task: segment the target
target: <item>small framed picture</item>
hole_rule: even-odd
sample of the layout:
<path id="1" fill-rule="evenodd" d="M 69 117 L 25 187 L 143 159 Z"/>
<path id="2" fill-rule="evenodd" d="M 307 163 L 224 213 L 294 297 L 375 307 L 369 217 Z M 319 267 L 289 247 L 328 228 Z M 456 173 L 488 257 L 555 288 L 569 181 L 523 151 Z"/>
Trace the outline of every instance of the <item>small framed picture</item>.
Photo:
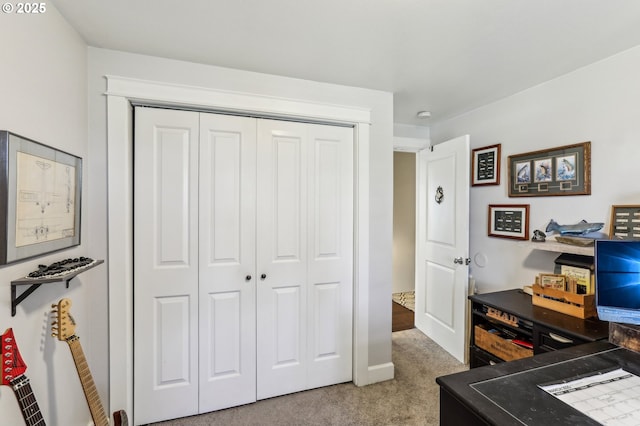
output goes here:
<path id="1" fill-rule="evenodd" d="M 529 240 L 529 204 L 520 204 L 518 205 L 488 205 L 488 236 L 521 240 Z"/>
<path id="2" fill-rule="evenodd" d="M 471 167 L 472 171 L 471 175 L 472 177 L 472 186 L 491 185 L 500 185 L 501 143 L 472 150 L 472 163 Z"/>
<path id="3" fill-rule="evenodd" d="M 640 240 L 640 205 L 613 205 L 611 210 L 610 231 L 609 235 L 610 239 L 619 240 Z"/>
<path id="4" fill-rule="evenodd" d="M 540 286 L 548 288 L 553 288 L 553 289 L 565 291 L 566 287 L 566 276 L 561 274 L 552 274 L 541 273 L 539 276 Z"/>

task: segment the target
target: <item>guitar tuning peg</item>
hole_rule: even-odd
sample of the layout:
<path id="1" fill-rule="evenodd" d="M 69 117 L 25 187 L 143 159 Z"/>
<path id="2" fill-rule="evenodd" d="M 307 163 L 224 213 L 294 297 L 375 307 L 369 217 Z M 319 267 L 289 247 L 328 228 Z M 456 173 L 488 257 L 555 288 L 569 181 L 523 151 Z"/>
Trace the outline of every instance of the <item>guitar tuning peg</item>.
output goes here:
<path id="1" fill-rule="evenodd" d="M 53 320 L 51 324 L 53 326 L 57 325 L 58 323 L 58 321 L 57 320 Z"/>
<path id="2" fill-rule="evenodd" d="M 58 334 L 56 333 L 51 333 L 51 337 L 56 338 L 57 338 Z"/>
<path id="3" fill-rule="evenodd" d="M 57 304 L 51 304 L 51 308 L 53 309 L 57 308 Z"/>

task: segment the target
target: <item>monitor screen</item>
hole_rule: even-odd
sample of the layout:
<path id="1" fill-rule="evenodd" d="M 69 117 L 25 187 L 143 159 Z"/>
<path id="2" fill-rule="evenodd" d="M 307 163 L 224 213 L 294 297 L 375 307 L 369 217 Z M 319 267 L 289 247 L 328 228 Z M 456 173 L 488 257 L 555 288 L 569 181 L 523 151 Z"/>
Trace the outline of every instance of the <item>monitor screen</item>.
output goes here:
<path id="1" fill-rule="evenodd" d="M 595 241 L 595 267 L 596 305 L 599 318 L 603 320 L 623 323 L 640 324 L 640 241 L 599 240 Z"/>

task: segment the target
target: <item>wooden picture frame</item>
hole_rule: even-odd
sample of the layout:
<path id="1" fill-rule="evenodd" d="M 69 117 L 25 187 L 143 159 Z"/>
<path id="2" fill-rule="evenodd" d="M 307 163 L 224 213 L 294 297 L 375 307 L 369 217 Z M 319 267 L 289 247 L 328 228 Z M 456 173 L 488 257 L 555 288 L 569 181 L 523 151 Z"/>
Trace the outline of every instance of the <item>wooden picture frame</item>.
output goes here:
<path id="1" fill-rule="evenodd" d="M 557 290 L 566 291 L 566 281 L 567 279 L 565 275 L 560 274 L 540 273 L 539 276 L 539 285 L 545 288 L 552 288 Z"/>
<path id="2" fill-rule="evenodd" d="M 557 196 L 578 195 L 591 195 L 591 142 L 581 143 L 509 156 L 508 161 L 509 169 L 508 174 L 509 186 L 508 193 L 509 197 Z"/>
<path id="3" fill-rule="evenodd" d="M 7 131 L 0 131 L 0 265 L 16 262 L 80 244 L 80 225 L 82 162 L 81 158 Z"/>
<path id="4" fill-rule="evenodd" d="M 511 204 L 507 205 L 488 205 L 488 236 L 521 240 L 529 240 L 529 212 L 530 206 L 527 204 Z"/>
<path id="5" fill-rule="evenodd" d="M 472 150 L 471 179 L 471 186 L 494 185 L 500 185 L 501 146 L 501 144 L 497 144 L 475 149 Z"/>
<path id="6" fill-rule="evenodd" d="M 640 205 L 613 205 L 611 211 L 609 238 L 617 240 L 640 240 Z"/>

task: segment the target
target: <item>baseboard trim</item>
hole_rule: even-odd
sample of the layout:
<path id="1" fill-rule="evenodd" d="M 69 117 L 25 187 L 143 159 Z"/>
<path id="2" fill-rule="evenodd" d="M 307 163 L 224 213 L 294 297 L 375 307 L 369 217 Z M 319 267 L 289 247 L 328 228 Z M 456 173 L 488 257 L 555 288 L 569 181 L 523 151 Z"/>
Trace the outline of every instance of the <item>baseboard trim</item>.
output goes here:
<path id="1" fill-rule="evenodd" d="M 373 384 L 375 383 L 393 379 L 394 377 L 394 364 L 391 362 L 386 363 L 368 367 L 368 384 Z"/>

